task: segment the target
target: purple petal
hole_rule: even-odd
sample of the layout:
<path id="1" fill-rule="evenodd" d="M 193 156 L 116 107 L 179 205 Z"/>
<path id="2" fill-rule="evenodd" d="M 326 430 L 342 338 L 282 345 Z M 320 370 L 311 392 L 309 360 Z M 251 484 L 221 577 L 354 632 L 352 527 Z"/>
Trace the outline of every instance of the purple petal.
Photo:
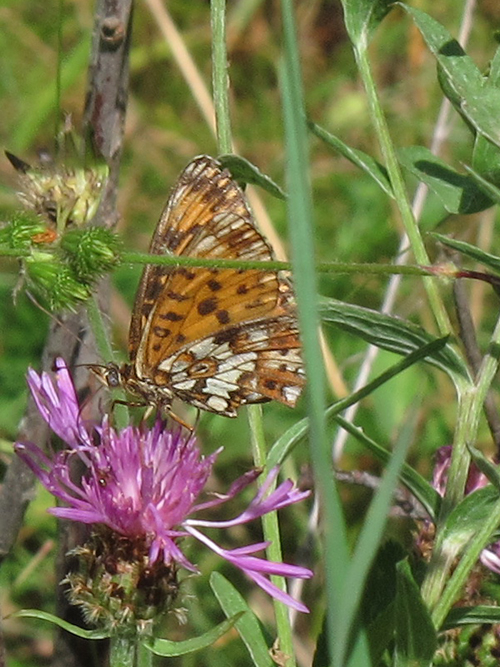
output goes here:
<path id="1" fill-rule="evenodd" d="M 246 572 L 247 576 L 251 579 L 267 593 L 271 596 L 284 604 L 301 612 L 305 613 L 309 613 L 309 609 L 302 603 L 296 600 L 263 576 L 255 572 Z"/>
<path id="2" fill-rule="evenodd" d="M 193 512 L 196 512 L 200 510 L 213 507 L 223 503 L 233 498 L 256 479 L 262 472 L 258 469 L 254 468 L 242 475 L 232 484 L 229 490 L 226 494 L 217 494 L 216 498 L 206 502 L 198 504 L 193 507 Z M 217 454 L 222 450 L 218 449 Z"/>
<path id="3" fill-rule="evenodd" d="M 268 513 L 298 502 L 310 496 L 310 491 L 300 491 L 293 487 L 293 482 L 290 480 L 286 480 L 273 492 L 266 499 L 262 499 L 263 495 L 262 487 L 247 509 L 234 519 L 222 521 L 211 521 L 195 519 L 190 519 L 187 524 L 195 526 L 226 528 L 243 524 L 260 517 Z M 272 470 L 264 484 L 269 487 L 268 483 L 272 482 L 275 476 Z"/>
<path id="4" fill-rule="evenodd" d="M 40 414 L 54 432 L 65 442 L 72 447 L 76 447 L 83 442 L 89 446 L 93 446 L 88 432 L 82 423 L 80 415 L 80 410 L 72 380 L 64 361 L 59 358 L 55 361 L 57 370 L 55 378 L 44 371 L 39 376 L 32 368 L 28 370 L 28 384 Z"/>
<path id="5" fill-rule="evenodd" d="M 272 596 L 290 606 L 299 610 L 308 612 L 307 607 L 296 601 L 269 581 L 262 573 L 301 578 L 309 578 L 314 574 L 306 568 L 291 565 L 284 563 L 276 563 L 250 556 L 239 555 L 246 549 L 247 554 L 251 547 L 247 547 L 232 551 L 228 551 L 220 547 L 195 528 L 188 527 L 188 532 L 223 558 L 239 568 L 262 588 Z"/>

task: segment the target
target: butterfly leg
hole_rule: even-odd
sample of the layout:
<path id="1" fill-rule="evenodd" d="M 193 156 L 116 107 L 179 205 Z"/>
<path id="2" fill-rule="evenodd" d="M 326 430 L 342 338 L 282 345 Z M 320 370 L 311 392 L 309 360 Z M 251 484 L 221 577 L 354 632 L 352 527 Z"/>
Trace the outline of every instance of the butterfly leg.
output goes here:
<path id="1" fill-rule="evenodd" d="M 179 424 L 180 426 L 185 428 L 190 434 L 194 433 L 198 423 L 199 417 L 199 409 L 197 417 L 193 426 L 190 425 L 175 413 L 169 408 L 166 412 L 168 417 L 169 417 Z"/>

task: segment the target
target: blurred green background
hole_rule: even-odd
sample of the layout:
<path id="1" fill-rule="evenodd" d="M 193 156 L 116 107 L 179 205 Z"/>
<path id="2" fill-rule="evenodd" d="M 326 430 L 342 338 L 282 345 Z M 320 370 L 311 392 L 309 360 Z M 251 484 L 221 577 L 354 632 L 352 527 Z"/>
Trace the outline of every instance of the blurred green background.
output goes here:
<path id="1" fill-rule="evenodd" d="M 137 3 L 134 20 L 129 101 L 119 193 L 119 231 L 128 249 L 145 250 L 176 175 L 195 154 L 216 154 L 216 144 L 176 60 L 177 50 L 160 35 L 159 20 L 146 3 Z M 0 146 L 30 163 L 36 163 L 40 151 L 53 151 L 55 127 L 61 111 L 71 114 L 76 129 L 80 125 L 87 81 L 88 58 L 93 21 L 92 4 L 82 0 L 59 2 L 34 3 L 27 0 L 3 0 L 0 7 Z M 283 186 L 283 130 L 277 72 L 281 49 L 279 2 L 236 0 L 228 3 L 228 39 L 231 112 L 236 150 Z M 389 201 L 373 181 L 317 139 L 310 137 L 317 261 L 392 263 L 397 252 L 401 231 Z M 380 158 L 338 0 L 305 0 L 295 3 L 307 107 L 310 118 L 354 147 Z M 396 9 L 382 22 L 370 50 L 373 67 L 395 145 L 430 144 L 442 98 L 436 78 L 435 64 L 409 19 Z M 450 442 L 454 424 L 454 392 L 446 377 L 420 364 L 379 390 L 362 404 L 356 421 L 372 438 L 389 447 L 400 437 L 412 438 L 411 463 L 428 475 L 435 449 Z M 0 430 L 2 465 L 7 466 L 26 399 L 25 373 L 28 365 L 38 366 L 50 318 L 21 291 L 14 305 L 12 293 L 19 279 L 17 262 L 0 259 Z M 21 607 L 53 608 L 52 541 L 55 537 L 54 520 L 44 512 L 51 500 L 40 491 L 17 546 L 0 573 L 5 612 Z M 208 452 L 225 445 L 217 470 L 222 485 L 251 463 L 245 411 L 235 421 L 203 414 L 199 435 Z M 206 85 L 211 88 L 210 6 L 208 1 L 170 0 L 167 10 Z M 499 254 L 491 210 L 476 216 L 446 217 L 438 202 L 429 196 L 422 217 L 422 227 L 453 234 Z M 320 294 L 379 309 L 388 281 L 360 273 L 354 276 L 320 276 Z M 6 626 L 13 665 L 40 665 L 49 660 L 51 645 L 48 627 L 16 621 Z M 480 3 L 475 11 L 467 51 L 484 70 L 497 47 L 496 32 L 500 27 L 500 11 L 495 1 Z M 129 318 L 140 269 L 122 265 L 113 275 L 112 320 L 116 347 L 125 351 Z M 354 381 L 365 344 L 342 332 L 324 329 L 340 375 L 332 381 L 331 398 L 341 395 Z M 204 579 L 187 582 L 195 597 L 184 600 L 193 634 L 211 626 L 221 616 Z M 396 313 L 434 331 L 419 278 L 406 278 L 397 295 Z M 311 645 L 321 621 L 321 606 L 313 604 L 321 585 L 321 572 L 305 593 L 313 614 L 300 619 L 297 635 L 305 664 L 309 664 Z M 470 155 L 471 136 L 457 116 L 452 115 L 442 156 L 457 168 Z M 486 287 L 473 285 L 472 302 L 479 333 L 489 331 L 498 314 L 498 300 Z M 6 220 L 18 208 L 16 175 L 7 159 L 0 155 L 0 220 Z M 263 407 L 269 445 L 305 413 L 302 406 L 293 411 L 271 403 Z M 463 8 L 462 2 L 420 0 L 413 3 L 443 23 L 453 35 L 458 34 Z M 236 635 L 189 664 L 251 664 Z M 292 561 L 296 555 L 296 535 L 305 535 L 306 506 L 284 512 L 283 526 L 285 557 Z M 287 248 L 285 203 L 258 191 L 277 234 Z M 369 493 L 343 486 L 347 513 L 354 531 Z M 378 465 L 354 444 L 348 443 L 341 467 L 379 471 Z M 286 472 L 296 478 L 309 463 L 305 446 L 287 464 Z M 264 622 L 271 618 L 270 602 L 259 592 L 252 591 Z M 59 62 L 62 76 L 62 110 L 56 108 L 56 74 Z M 383 352 L 377 359 L 373 375 L 394 362 L 395 357 Z M 205 573 L 217 564 L 201 553 L 195 560 Z M 169 638 L 182 637 L 185 630 L 171 621 Z M 249 587 L 232 572 L 226 572 L 240 588 Z M 58 30 L 62 32 L 63 52 L 58 54 Z M 432 243 L 428 247 L 433 258 L 442 259 Z M 243 540 L 258 539 L 247 527 Z M 451 287 L 443 285 L 451 309 Z M 410 194 L 417 184 L 408 177 Z"/>

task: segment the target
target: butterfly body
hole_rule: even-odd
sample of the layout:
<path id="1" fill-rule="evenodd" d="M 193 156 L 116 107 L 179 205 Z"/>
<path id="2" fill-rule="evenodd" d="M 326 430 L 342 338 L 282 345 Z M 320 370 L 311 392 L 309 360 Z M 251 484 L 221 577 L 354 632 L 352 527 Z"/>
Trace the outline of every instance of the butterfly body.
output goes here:
<path id="1" fill-rule="evenodd" d="M 143 271 L 133 311 L 129 334 L 130 363 L 119 367 L 110 364 L 104 374 L 108 385 L 120 385 L 149 404 L 168 412 L 174 397 L 204 410 L 231 417 L 235 417 L 239 406 L 274 399 L 291 406 L 295 405 L 304 384 L 304 377 L 293 297 L 289 283 L 275 271 L 151 265 Z M 217 161 L 207 156 L 201 156 L 193 159 L 182 173 L 172 191 L 152 239 L 149 253 L 217 259 L 238 259 L 246 261 L 268 261 L 273 259 L 272 250 L 256 227 L 242 191 Z"/>

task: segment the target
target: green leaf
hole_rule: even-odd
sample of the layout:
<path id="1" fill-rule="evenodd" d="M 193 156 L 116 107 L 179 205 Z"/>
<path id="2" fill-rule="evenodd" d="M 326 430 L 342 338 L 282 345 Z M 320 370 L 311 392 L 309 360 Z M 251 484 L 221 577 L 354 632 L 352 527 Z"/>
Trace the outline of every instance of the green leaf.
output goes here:
<path id="1" fill-rule="evenodd" d="M 383 349 L 399 354 L 407 355 L 437 339 L 417 325 L 394 316 L 385 314 L 369 309 L 331 299 L 322 301 L 321 312 L 323 321 L 330 323 L 361 338 L 366 341 Z M 465 379 L 470 380 L 469 373 L 461 358 L 455 351 L 451 345 L 446 344 L 442 349 L 438 350 L 432 355 L 426 356 L 424 360 L 447 372 L 455 383 Z"/>
<path id="2" fill-rule="evenodd" d="M 395 615 L 396 619 L 395 650 L 394 667 L 422 667 L 430 665 L 437 646 L 437 635 L 428 611 L 421 597 L 419 588 L 414 579 L 407 561 L 403 560 L 396 566 L 397 574 L 396 609 Z"/>
<path id="3" fill-rule="evenodd" d="M 405 356 L 373 379 L 370 382 L 348 396 L 336 402 L 327 408 L 326 417 L 331 418 L 371 394 L 376 389 L 419 361 L 433 355 L 444 348 L 447 343 L 448 337 L 434 339 Z M 305 435 L 309 426 L 307 418 L 295 423 L 295 424 L 278 439 L 272 447 L 268 455 L 267 465 L 271 467 L 282 464 L 291 451 Z"/>
<path id="4" fill-rule="evenodd" d="M 329 647 L 328 636 L 329 630 L 326 616 L 324 616 L 322 625 L 316 644 L 313 660 L 312 667 L 324 667 L 331 664 Z"/>
<path id="5" fill-rule="evenodd" d="M 416 146 L 399 149 L 398 156 L 401 164 L 432 190 L 441 201 L 447 211 L 456 214 L 469 214 L 481 211 L 492 206 L 493 202 L 474 181 L 471 177 L 459 173 L 450 167 L 447 163 L 433 155 L 430 150 L 424 147 Z"/>
<path id="6" fill-rule="evenodd" d="M 431 233 L 432 237 L 444 244 L 485 265 L 497 272 L 500 272 L 500 257 L 491 254 L 484 251 L 477 247 L 465 242 L 436 233 Z"/>
<path id="7" fill-rule="evenodd" d="M 456 607 L 450 610 L 442 627 L 443 631 L 470 624 L 496 624 L 500 623 L 500 607 L 496 606 L 483 605 L 479 605 L 474 607 Z"/>
<path id="8" fill-rule="evenodd" d="M 379 549 L 366 582 L 360 613 L 363 622 L 367 627 L 372 665 L 378 665 L 384 652 L 388 647 L 394 636 L 395 624 L 396 570 L 397 563 L 406 557 L 406 551 L 400 543 L 388 539 Z"/>
<path id="9" fill-rule="evenodd" d="M 19 618 L 32 618 L 47 621 L 57 626 L 78 637 L 91 640 L 95 640 L 107 638 L 111 635 L 108 631 L 98 630 L 87 630 L 67 622 L 60 618 L 49 613 L 37 610 L 22 610 L 11 615 L 12 617 Z"/>
<path id="10" fill-rule="evenodd" d="M 491 60 L 489 66 L 489 70 L 487 74 L 487 79 L 488 83 L 494 86 L 500 86 L 500 46 L 498 46 L 494 56 Z"/>
<path id="11" fill-rule="evenodd" d="M 183 655 L 194 652 L 212 645 L 232 628 L 242 615 L 242 613 L 238 613 L 221 623 L 202 635 L 192 639 L 178 642 L 162 639 L 148 639 L 144 641 L 144 645 L 153 653 L 164 657 L 171 657 Z"/>
<path id="12" fill-rule="evenodd" d="M 390 452 L 366 436 L 362 431 L 339 416 L 346 408 L 367 396 L 377 388 L 427 355 L 439 350 L 445 345 L 447 339 L 436 339 L 411 353 L 382 373 L 369 383 L 346 398 L 339 401 L 328 407 L 326 414 L 329 419 L 333 418 L 346 430 L 372 451 L 382 463 L 387 464 L 392 456 Z M 404 464 L 401 474 L 402 481 L 426 510 L 433 521 L 438 514 L 441 500 L 439 495 L 428 482 L 409 466 Z M 296 423 L 277 440 L 269 451 L 267 465 L 270 467 L 280 465 L 290 452 L 307 434 L 309 427 L 309 420 L 306 418 Z"/>
<path id="13" fill-rule="evenodd" d="M 477 171 L 466 165 L 464 167 L 470 177 L 482 191 L 489 198 L 496 203 L 500 203 L 500 189 L 494 185 L 491 181 L 498 182 L 500 174 L 488 174 L 488 167 L 492 167 L 495 168 L 495 160 L 497 156 L 492 156 L 488 150 L 484 155 L 484 159 L 489 161 L 487 167 L 480 165 L 481 172 Z M 480 174 L 486 171 L 488 180 Z M 488 142 L 488 146 L 492 146 L 492 144 Z M 500 171 L 500 164 L 499 166 L 499 173 Z M 493 148 L 497 151 L 496 147 Z"/>
<path id="14" fill-rule="evenodd" d="M 394 0 L 342 0 L 345 18 L 345 25 L 350 38 L 356 48 L 366 48 L 374 31 L 390 10 Z"/>
<path id="15" fill-rule="evenodd" d="M 427 14 L 403 3 L 398 3 L 413 19 L 438 63 L 438 72 L 442 89 L 457 111 L 475 131 L 484 136 L 498 146 L 500 146 L 500 126 L 498 112 L 500 105 L 500 89 L 488 84 L 471 58 L 467 56 L 460 45 L 442 25 Z"/>
<path id="16" fill-rule="evenodd" d="M 228 580 L 219 573 L 213 572 L 210 578 L 210 584 L 225 614 L 232 617 L 238 613 L 241 618 L 235 623 L 236 628 L 247 648 L 256 667 L 272 667 L 274 664 L 269 653 L 269 648 L 260 625 L 254 614 L 250 609 L 244 599 Z"/>
<path id="17" fill-rule="evenodd" d="M 357 149 L 350 147 L 334 135 L 330 133 L 315 123 L 310 121 L 308 125 L 310 129 L 316 136 L 324 141 L 329 146 L 333 148 L 375 180 L 385 193 L 394 199 L 394 194 L 385 167 L 369 155 Z"/>
<path id="18" fill-rule="evenodd" d="M 473 153 L 472 167 L 476 174 L 485 179 L 485 181 L 500 187 L 500 152 L 497 147 L 482 136 L 478 135 L 475 142 Z M 486 79 L 484 85 L 499 89 L 500 85 L 500 48 L 497 48 L 495 55 L 490 64 L 489 71 Z M 494 196 L 495 201 L 499 201 L 498 197 Z"/>
<path id="19" fill-rule="evenodd" d="M 498 490 L 493 485 L 488 485 L 469 494 L 453 509 L 447 518 L 439 537 L 443 551 L 446 555 L 447 559 L 452 560 L 458 556 L 483 526 L 486 518 L 490 516 L 493 508 L 498 501 L 499 495 Z"/>
<path id="20" fill-rule="evenodd" d="M 486 139 L 482 135 L 478 135 L 475 142 L 474 147 L 472 161 L 472 170 L 468 169 L 469 173 L 475 173 L 477 176 L 477 184 L 479 188 L 482 181 L 486 184 L 492 187 L 500 185 L 500 151 L 498 147 Z M 485 189 L 484 185 L 481 189 L 486 195 Z M 498 197 L 494 197 L 495 201 L 498 202 Z"/>
<path id="21" fill-rule="evenodd" d="M 237 181 L 244 184 L 248 183 L 260 186 L 272 195 L 282 200 L 286 200 L 286 193 L 268 176 L 261 171 L 252 163 L 243 157 L 232 154 L 225 154 L 218 157 L 223 166 L 229 170 L 233 178 Z"/>

